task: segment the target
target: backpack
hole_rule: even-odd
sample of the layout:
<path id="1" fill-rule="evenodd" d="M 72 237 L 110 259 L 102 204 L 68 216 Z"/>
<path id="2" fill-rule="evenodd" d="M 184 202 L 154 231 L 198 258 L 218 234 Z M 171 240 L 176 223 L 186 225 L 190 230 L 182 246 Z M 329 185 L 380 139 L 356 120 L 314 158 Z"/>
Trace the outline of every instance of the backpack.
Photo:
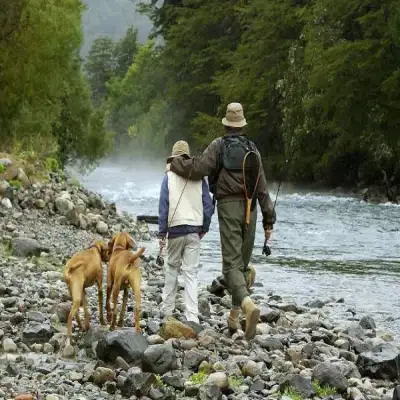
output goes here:
<path id="1" fill-rule="evenodd" d="M 221 140 L 219 152 L 218 169 L 216 175 L 209 178 L 209 184 L 210 192 L 215 195 L 216 191 L 216 187 L 220 172 L 223 169 L 232 172 L 241 172 L 243 167 L 243 161 L 247 152 L 252 151 L 258 151 L 254 143 L 244 135 L 224 135 Z"/>

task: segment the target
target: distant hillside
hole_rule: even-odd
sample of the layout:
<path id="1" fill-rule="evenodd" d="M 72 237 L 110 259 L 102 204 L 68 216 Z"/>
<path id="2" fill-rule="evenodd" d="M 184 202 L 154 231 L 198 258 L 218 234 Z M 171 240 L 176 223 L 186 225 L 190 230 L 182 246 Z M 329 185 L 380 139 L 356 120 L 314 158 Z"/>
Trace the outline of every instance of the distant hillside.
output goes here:
<path id="1" fill-rule="evenodd" d="M 114 39 L 119 39 L 124 35 L 127 28 L 133 25 L 138 29 L 138 38 L 139 42 L 144 42 L 147 38 L 152 26 L 150 20 L 146 17 L 139 14 L 136 10 L 136 5 L 142 0 L 82 0 L 88 6 L 83 18 L 84 42 L 81 53 L 84 58 L 89 51 L 92 41 L 101 36 L 108 36 Z"/>

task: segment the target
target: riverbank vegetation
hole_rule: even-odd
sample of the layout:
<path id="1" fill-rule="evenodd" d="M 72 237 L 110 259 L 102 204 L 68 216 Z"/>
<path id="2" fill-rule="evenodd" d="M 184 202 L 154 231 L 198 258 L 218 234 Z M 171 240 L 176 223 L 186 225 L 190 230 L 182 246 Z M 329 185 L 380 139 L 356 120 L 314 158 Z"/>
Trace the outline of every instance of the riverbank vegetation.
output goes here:
<path id="1" fill-rule="evenodd" d="M 7 146 L 39 146 L 56 152 L 61 164 L 71 157 L 92 161 L 107 153 L 113 143 L 117 155 L 164 156 L 174 142 L 182 138 L 189 141 L 194 153 L 199 153 L 214 138 L 223 133 L 220 121 L 229 102 L 238 101 L 243 104 L 248 122 L 247 133 L 254 139 L 263 155 L 266 172 L 270 179 L 284 178 L 296 182 L 348 187 L 383 185 L 389 198 L 395 199 L 400 180 L 400 0 L 369 1 L 363 0 L 283 0 L 279 2 L 268 0 L 182 0 L 148 1 L 140 5 L 140 11 L 151 19 L 154 25 L 152 38 L 144 44 L 138 44 L 136 27 L 131 27 L 120 41 L 104 36 L 94 40 L 86 60 L 80 61 L 78 54 L 82 41 L 81 19 L 83 8 L 79 0 L 69 0 L 60 5 L 52 1 L 1 0 L 7 6 L 0 13 L 3 22 L 0 35 L 0 63 L 3 72 L 0 77 L 0 136 Z"/>

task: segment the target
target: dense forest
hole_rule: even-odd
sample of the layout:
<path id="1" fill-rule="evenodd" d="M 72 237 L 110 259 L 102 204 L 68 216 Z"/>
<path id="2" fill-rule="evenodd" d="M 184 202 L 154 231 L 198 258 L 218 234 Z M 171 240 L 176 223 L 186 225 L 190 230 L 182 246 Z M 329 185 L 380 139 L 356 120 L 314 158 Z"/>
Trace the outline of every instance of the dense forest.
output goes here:
<path id="1" fill-rule="evenodd" d="M 242 102 L 249 123 L 246 132 L 257 144 L 263 156 L 268 178 L 282 178 L 297 182 L 316 182 L 329 186 L 362 186 L 373 185 L 400 186 L 400 0 L 281 0 L 183 0 L 147 1 L 138 5 L 139 11 L 153 22 L 152 37 L 144 43 L 138 36 L 138 26 L 127 27 L 124 37 L 109 34 L 99 27 L 85 60 L 80 60 L 78 55 L 82 44 L 82 3 L 77 0 L 67 0 L 61 5 L 53 0 L 0 0 L 6 6 L 1 8 L 0 55 L 0 135 L 10 143 L 26 146 L 33 137 L 56 144 L 60 158 L 83 157 L 89 162 L 105 154 L 113 146 L 117 154 L 164 156 L 176 139 L 187 139 L 197 154 L 214 138 L 223 133 L 220 121 L 229 102 Z"/>

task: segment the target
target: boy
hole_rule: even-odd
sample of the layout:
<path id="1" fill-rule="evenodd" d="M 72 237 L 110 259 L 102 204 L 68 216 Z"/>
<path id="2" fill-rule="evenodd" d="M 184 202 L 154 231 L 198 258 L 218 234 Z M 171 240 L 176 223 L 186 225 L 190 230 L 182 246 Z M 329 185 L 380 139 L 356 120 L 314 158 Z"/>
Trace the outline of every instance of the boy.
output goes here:
<path id="1" fill-rule="evenodd" d="M 163 302 L 161 309 L 165 316 L 171 316 L 174 309 L 178 286 L 178 275 L 181 270 L 184 278 L 186 311 L 185 316 L 188 321 L 199 323 L 198 314 L 198 286 L 197 279 L 200 251 L 200 240 L 208 232 L 214 208 L 207 183 L 204 179 L 196 181 L 192 181 L 181 177 L 173 172 L 169 171 L 165 174 L 162 184 L 159 205 L 159 231 L 160 247 L 168 237 L 168 260 L 165 273 L 165 283 L 162 296 Z M 188 143 L 184 141 L 177 141 L 173 147 L 171 156 L 167 160 L 167 165 L 174 159 L 180 157 L 190 159 L 190 152 Z"/>

